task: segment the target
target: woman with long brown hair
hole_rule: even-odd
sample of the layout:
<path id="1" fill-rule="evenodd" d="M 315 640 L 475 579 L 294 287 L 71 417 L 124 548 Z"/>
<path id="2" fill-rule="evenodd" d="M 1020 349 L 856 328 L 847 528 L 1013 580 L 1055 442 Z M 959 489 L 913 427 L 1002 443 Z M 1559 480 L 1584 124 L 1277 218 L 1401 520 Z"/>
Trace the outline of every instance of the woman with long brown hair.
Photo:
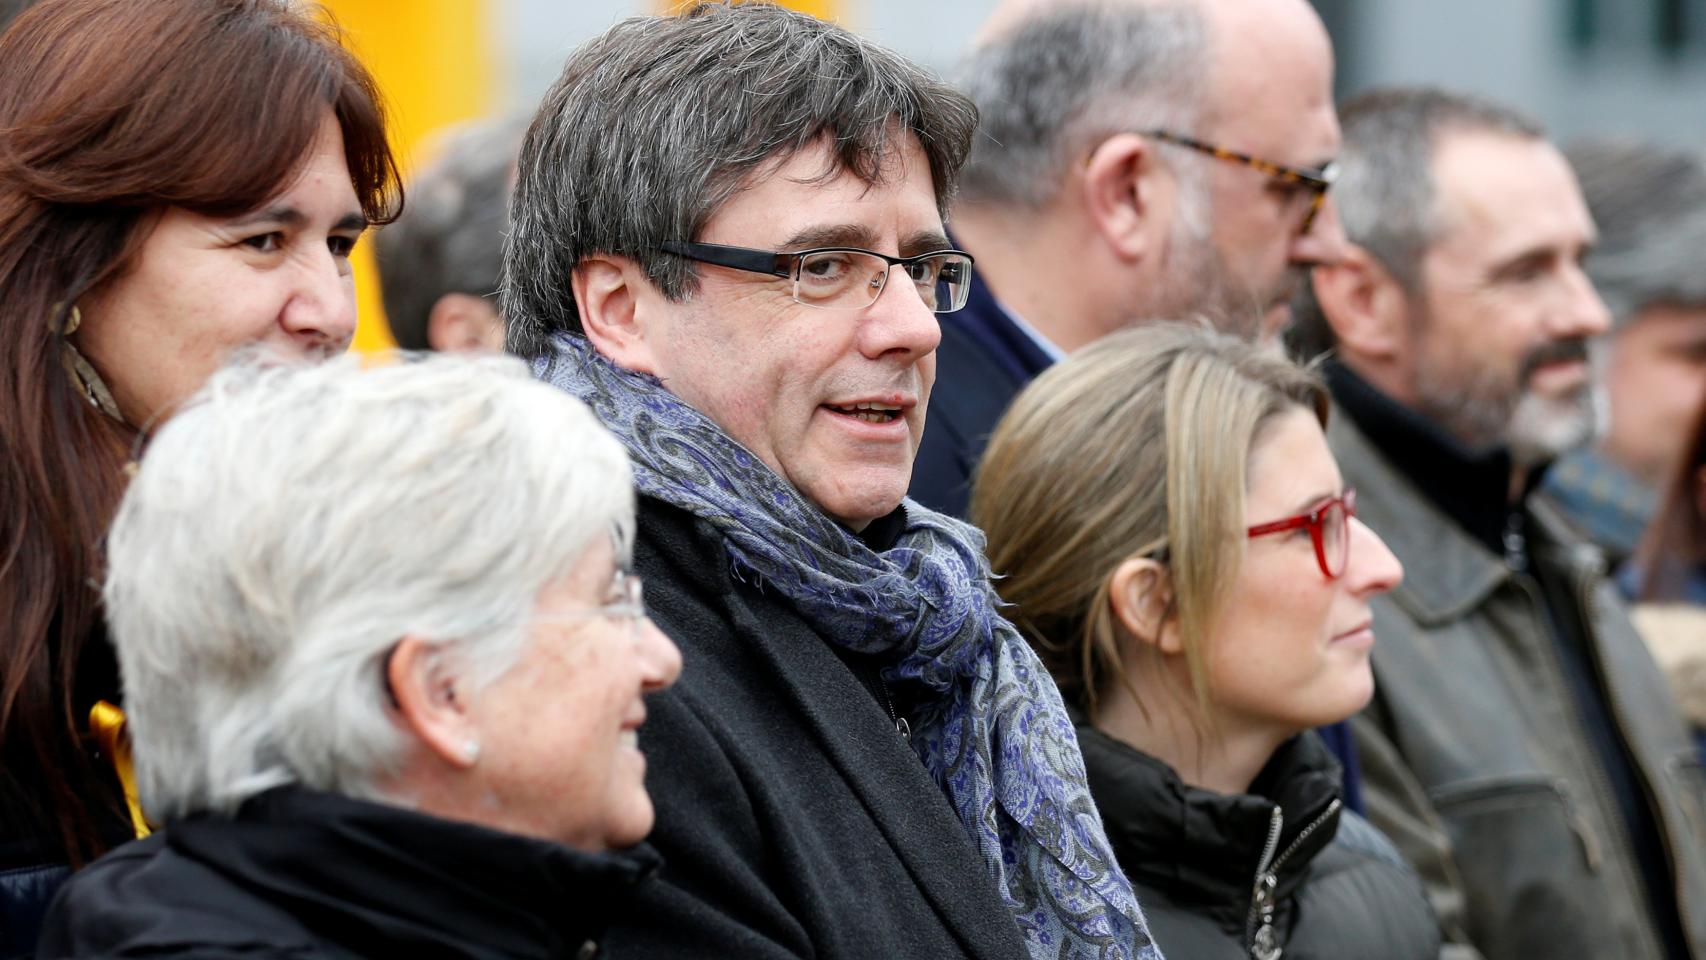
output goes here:
<path id="1" fill-rule="evenodd" d="M 95 704 L 118 699 L 118 677 L 97 604 L 104 535 L 125 485 L 125 464 L 140 435 L 164 418 L 238 347 L 258 343 L 285 354 L 313 356 L 342 351 L 353 333 L 355 311 L 348 253 L 367 225 L 392 220 L 402 202 L 375 84 L 329 29 L 281 0 L 44 0 L 0 34 L 0 955 L 24 947 L 65 865 L 79 865 L 129 835 L 129 820 L 109 753 L 90 732 Z"/>

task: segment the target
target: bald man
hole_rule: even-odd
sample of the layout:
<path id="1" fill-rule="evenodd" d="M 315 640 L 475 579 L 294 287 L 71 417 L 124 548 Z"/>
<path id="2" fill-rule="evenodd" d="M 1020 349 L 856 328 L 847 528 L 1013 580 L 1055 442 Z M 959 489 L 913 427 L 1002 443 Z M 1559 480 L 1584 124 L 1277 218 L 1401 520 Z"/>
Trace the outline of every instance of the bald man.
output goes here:
<path id="1" fill-rule="evenodd" d="M 964 516 L 970 475 L 998 418 L 1020 388 L 1059 357 L 1116 329 L 1151 318 L 1203 314 L 1222 328 L 1252 338 L 1272 338 L 1289 322 L 1289 301 L 1311 265 L 1335 260 L 1344 238 L 1326 192 L 1340 138 L 1332 101 L 1332 50 L 1324 27 L 1306 0 L 1075 0 L 1067 3 L 1009 0 L 992 14 L 963 70 L 962 80 L 981 111 L 981 125 L 951 222 L 957 243 L 975 256 L 977 278 L 968 308 L 942 318 L 939 374 L 909 492 L 927 506 Z"/>

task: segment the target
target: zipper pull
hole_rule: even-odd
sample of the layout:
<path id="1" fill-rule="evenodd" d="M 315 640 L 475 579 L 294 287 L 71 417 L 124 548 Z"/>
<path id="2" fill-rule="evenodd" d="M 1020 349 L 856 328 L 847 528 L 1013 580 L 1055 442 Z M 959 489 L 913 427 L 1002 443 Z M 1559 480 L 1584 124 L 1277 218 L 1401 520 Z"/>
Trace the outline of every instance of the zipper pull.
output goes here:
<path id="1" fill-rule="evenodd" d="M 1255 960 L 1279 960 L 1282 951 L 1276 940 L 1276 934 L 1273 927 L 1277 878 L 1274 860 L 1284 822 L 1283 809 L 1276 804 L 1272 809 L 1268 835 L 1258 863 L 1252 889 L 1250 914 L 1247 923 L 1251 957 Z"/>
<path id="2" fill-rule="evenodd" d="M 1273 924 L 1275 909 L 1274 893 L 1277 886 L 1277 876 L 1270 872 L 1258 877 L 1253 894 L 1253 905 L 1260 914 L 1259 925 L 1253 938 L 1250 952 L 1253 960 L 1280 960 L 1284 949 L 1277 943 Z"/>

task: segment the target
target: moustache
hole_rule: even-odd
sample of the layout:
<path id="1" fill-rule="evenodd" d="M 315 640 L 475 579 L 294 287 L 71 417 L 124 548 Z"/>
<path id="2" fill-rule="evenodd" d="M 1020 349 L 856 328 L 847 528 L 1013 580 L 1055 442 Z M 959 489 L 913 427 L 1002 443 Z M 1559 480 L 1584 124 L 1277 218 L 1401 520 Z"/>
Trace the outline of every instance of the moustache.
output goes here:
<path id="1" fill-rule="evenodd" d="M 1529 381 L 1536 369 L 1555 363 L 1576 362 L 1586 363 L 1588 358 L 1587 338 L 1573 337 L 1548 342 L 1530 351 L 1524 359 L 1521 372 L 1521 380 L 1525 383 Z"/>

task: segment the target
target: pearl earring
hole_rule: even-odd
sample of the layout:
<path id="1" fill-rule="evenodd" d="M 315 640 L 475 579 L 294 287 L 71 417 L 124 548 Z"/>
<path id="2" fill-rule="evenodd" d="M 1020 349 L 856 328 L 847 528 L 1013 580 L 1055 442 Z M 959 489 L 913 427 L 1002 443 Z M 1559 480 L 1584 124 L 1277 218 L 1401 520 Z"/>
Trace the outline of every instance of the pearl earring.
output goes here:
<path id="1" fill-rule="evenodd" d="M 471 764 L 477 762 L 481 751 L 481 747 L 478 741 L 472 740 L 465 742 L 462 748 L 462 753 L 465 761 Z"/>

